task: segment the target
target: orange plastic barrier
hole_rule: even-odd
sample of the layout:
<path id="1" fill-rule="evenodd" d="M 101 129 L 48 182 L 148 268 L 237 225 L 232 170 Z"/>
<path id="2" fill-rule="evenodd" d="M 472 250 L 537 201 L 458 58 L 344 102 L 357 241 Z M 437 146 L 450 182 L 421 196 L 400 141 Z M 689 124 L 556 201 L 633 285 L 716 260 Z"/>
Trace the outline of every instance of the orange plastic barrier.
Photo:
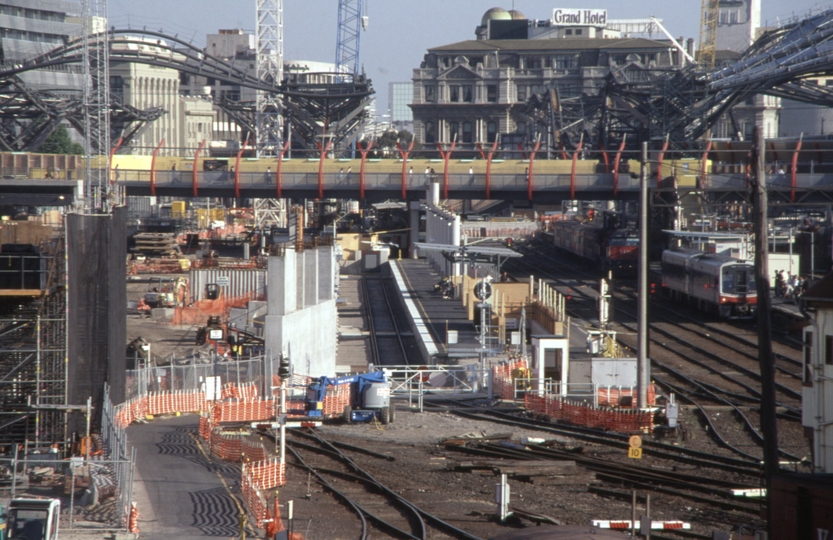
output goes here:
<path id="1" fill-rule="evenodd" d="M 252 440 L 252 436 L 250 436 L 242 439 L 243 446 L 242 451 L 244 461 L 250 461 L 254 462 L 266 460 L 267 458 L 266 450 L 262 442 Z"/>
<path id="2" fill-rule="evenodd" d="M 266 299 L 262 293 L 253 292 L 251 293 L 229 298 L 223 297 L 216 300 L 200 300 L 187 307 L 176 306 L 172 320 L 172 324 L 187 324 L 204 325 L 209 316 L 227 316 L 232 308 L 242 308 L 247 306 L 249 301 Z"/>
<path id="3" fill-rule="evenodd" d="M 247 506 L 254 517 L 258 527 L 263 529 L 264 523 L 268 516 L 268 512 L 266 500 L 262 494 L 261 490 L 274 488 L 285 484 L 285 470 L 277 460 L 266 460 L 251 464 L 244 463 L 241 468 L 241 494 Z"/>
<path id="4" fill-rule="evenodd" d="M 582 426 L 613 430 L 625 433 L 651 431 L 653 427 L 653 413 L 647 412 L 596 408 L 591 405 L 573 403 L 556 396 L 539 396 L 534 393 L 530 392 L 525 395 L 525 405 L 527 409 L 554 419 Z"/>
<path id="5" fill-rule="evenodd" d="M 631 388 L 609 387 L 599 387 L 597 392 L 598 398 L 598 404 L 601 406 L 610 406 L 614 407 L 619 406 L 622 398 L 630 397 L 634 397 L 635 393 L 635 389 Z M 647 405 L 654 405 L 656 402 L 656 397 L 657 389 L 652 383 L 647 389 Z"/>
<path id="6" fill-rule="evenodd" d="M 493 375 L 492 380 L 493 392 L 495 396 L 504 399 L 514 399 L 514 385 L 512 377 L 512 372 L 517 369 L 528 368 L 528 363 L 526 359 L 519 359 L 514 361 L 496 366 L 492 367 Z"/>
<path id="7" fill-rule="evenodd" d="M 231 398 L 236 398 L 249 399 L 258 397 L 259 392 L 256 383 L 252 382 L 243 384 L 239 386 L 236 383 L 230 382 L 224 385 L 222 389 L 222 399 Z"/>
<path id="8" fill-rule="evenodd" d="M 277 401 L 273 399 L 264 399 L 256 398 L 254 399 L 227 400 L 216 403 L 212 413 L 212 420 L 214 424 L 226 422 L 240 422 L 263 421 L 269 420 L 275 416 L 276 411 Z"/>
<path id="9" fill-rule="evenodd" d="M 225 461 L 238 462 L 242 461 L 243 445 L 242 440 L 248 434 L 242 433 L 222 433 L 216 428 L 210 432 L 209 441 L 209 445 L 212 456 L 216 456 Z"/>

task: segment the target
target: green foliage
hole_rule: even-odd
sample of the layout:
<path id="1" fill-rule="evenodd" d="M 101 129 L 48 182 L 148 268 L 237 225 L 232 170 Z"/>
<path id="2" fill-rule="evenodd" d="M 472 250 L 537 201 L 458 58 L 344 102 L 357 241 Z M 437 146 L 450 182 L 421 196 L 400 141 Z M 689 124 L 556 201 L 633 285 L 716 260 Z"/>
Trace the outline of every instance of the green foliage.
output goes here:
<path id="1" fill-rule="evenodd" d="M 60 124 L 38 148 L 36 152 L 47 154 L 69 154 L 80 155 L 85 152 L 82 145 L 71 140 L 66 125 Z"/>

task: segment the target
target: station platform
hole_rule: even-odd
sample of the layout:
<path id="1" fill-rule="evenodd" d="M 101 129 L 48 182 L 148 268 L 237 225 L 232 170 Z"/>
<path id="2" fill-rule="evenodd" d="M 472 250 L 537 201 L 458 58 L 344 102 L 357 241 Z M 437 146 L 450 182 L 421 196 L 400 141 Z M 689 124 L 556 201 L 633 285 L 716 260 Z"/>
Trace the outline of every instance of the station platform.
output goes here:
<path id="1" fill-rule="evenodd" d="M 425 259 L 390 261 L 390 269 L 398 288 L 400 297 L 424 357 L 438 363 L 443 363 L 452 358 L 470 358 L 477 357 L 480 346 L 478 332 L 473 322 L 468 319 L 466 308 L 462 305 L 459 299 L 444 299 L 442 293 L 434 291 L 434 287 L 442 278 Z M 447 344 L 447 335 L 456 330 L 458 339 L 456 344 Z"/>

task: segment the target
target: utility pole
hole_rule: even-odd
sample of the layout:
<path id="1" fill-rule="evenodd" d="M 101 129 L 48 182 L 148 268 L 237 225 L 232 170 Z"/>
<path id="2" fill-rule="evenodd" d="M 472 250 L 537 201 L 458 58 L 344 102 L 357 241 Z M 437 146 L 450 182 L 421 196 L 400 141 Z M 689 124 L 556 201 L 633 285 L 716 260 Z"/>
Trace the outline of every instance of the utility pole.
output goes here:
<path id="1" fill-rule="evenodd" d="M 649 211 L 648 178 L 647 170 L 648 164 L 648 142 L 642 142 L 641 149 L 640 190 L 639 213 L 639 235 L 640 239 L 638 251 L 638 318 L 637 375 L 638 409 L 647 409 L 647 390 L 650 383 L 650 361 L 648 357 L 648 308 L 648 233 Z"/>
<path id="2" fill-rule="evenodd" d="M 772 524 L 772 480 L 779 470 L 779 460 L 776 418 L 775 372 L 771 340 L 771 302 L 769 294 L 768 250 L 767 239 L 767 202 L 765 167 L 765 144 L 762 130 L 759 125 L 755 130 L 754 142 L 752 152 L 752 163 L 754 184 L 753 205 L 755 241 L 755 278 L 757 290 L 758 355 L 761 379 L 761 429 L 764 441 L 763 455 L 767 497 L 767 523 Z"/>

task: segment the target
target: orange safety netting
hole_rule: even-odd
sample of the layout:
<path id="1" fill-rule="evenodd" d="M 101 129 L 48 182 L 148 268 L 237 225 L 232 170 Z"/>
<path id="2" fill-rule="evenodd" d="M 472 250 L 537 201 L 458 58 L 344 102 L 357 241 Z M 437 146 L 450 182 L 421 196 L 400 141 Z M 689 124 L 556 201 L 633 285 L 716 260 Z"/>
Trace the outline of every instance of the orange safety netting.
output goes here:
<path id="1" fill-rule="evenodd" d="M 264 300 L 264 294 L 252 292 L 247 294 L 228 298 L 224 297 L 214 300 L 202 299 L 186 307 L 179 306 L 175 308 L 174 315 L 171 322 L 174 324 L 185 324 L 204 325 L 209 316 L 227 316 L 232 308 L 245 308 L 251 300 Z"/>
<path id="2" fill-rule="evenodd" d="M 242 440 L 243 445 L 242 452 L 245 460 L 257 462 L 258 461 L 266 460 L 267 458 L 266 450 L 262 442 L 263 441 L 253 441 L 251 437 L 247 437 Z"/>
<path id="3" fill-rule="evenodd" d="M 210 431 L 209 440 L 209 447 L 212 456 L 216 456 L 225 461 L 238 462 L 242 460 L 243 445 L 242 440 L 248 434 L 244 433 L 222 433 L 217 429 Z"/>
<path id="4" fill-rule="evenodd" d="M 249 399 L 258 397 L 259 393 L 258 388 L 255 382 L 245 383 L 238 386 L 236 383 L 230 382 L 224 385 L 222 389 L 222 399 L 233 398 Z"/>
<path id="5" fill-rule="evenodd" d="M 275 416 L 277 401 L 272 399 L 262 399 L 256 398 L 254 399 L 228 400 L 217 403 L 212 412 L 212 419 L 213 423 L 218 424 L 224 422 L 238 422 L 261 421 L 269 420 Z"/>
<path id="6" fill-rule="evenodd" d="M 653 427 L 653 413 L 647 412 L 596 408 L 591 404 L 574 403 L 554 395 L 539 396 L 532 392 L 528 392 L 525 396 L 525 405 L 527 409 L 551 418 L 582 426 L 613 430 L 627 433 L 636 432 L 651 431 Z"/>
<path id="7" fill-rule="evenodd" d="M 210 415 L 205 413 L 201 413 L 199 421 L 199 430 L 198 430 L 200 438 L 204 440 L 208 440 L 211 432 L 213 428 L 212 425 Z"/>
<path id="8" fill-rule="evenodd" d="M 630 387 L 599 387 L 597 391 L 599 406 L 620 406 L 623 398 L 634 398 L 637 389 Z M 647 389 L 647 405 L 654 405 L 656 402 L 656 396 L 657 390 L 654 384 L 650 384 Z"/>
<path id="9" fill-rule="evenodd" d="M 492 380 L 493 392 L 495 396 L 504 399 L 514 399 L 514 390 L 513 371 L 528 368 L 528 363 L 526 359 L 519 359 L 508 363 L 497 365 L 492 368 L 493 375 Z"/>
<path id="10" fill-rule="evenodd" d="M 268 512 L 266 500 L 260 490 L 274 488 L 285 484 L 285 468 L 276 460 L 265 460 L 253 464 L 243 463 L 241 474 L 241 494 L 246 504 L 256 521 L 257 526 L 262 529 L 268 516 Z"/>
<path id="11" fill-rule="evenodd" d="M 241 495 L 245 504 L 254 518 L 257 528 L 263 528 L 267 517 L 267 505 L 265 499 L 258 489 L 254 487 L 250 478 L 245 473 L 245 463 L 244 470 L 241 481 Z"/>

